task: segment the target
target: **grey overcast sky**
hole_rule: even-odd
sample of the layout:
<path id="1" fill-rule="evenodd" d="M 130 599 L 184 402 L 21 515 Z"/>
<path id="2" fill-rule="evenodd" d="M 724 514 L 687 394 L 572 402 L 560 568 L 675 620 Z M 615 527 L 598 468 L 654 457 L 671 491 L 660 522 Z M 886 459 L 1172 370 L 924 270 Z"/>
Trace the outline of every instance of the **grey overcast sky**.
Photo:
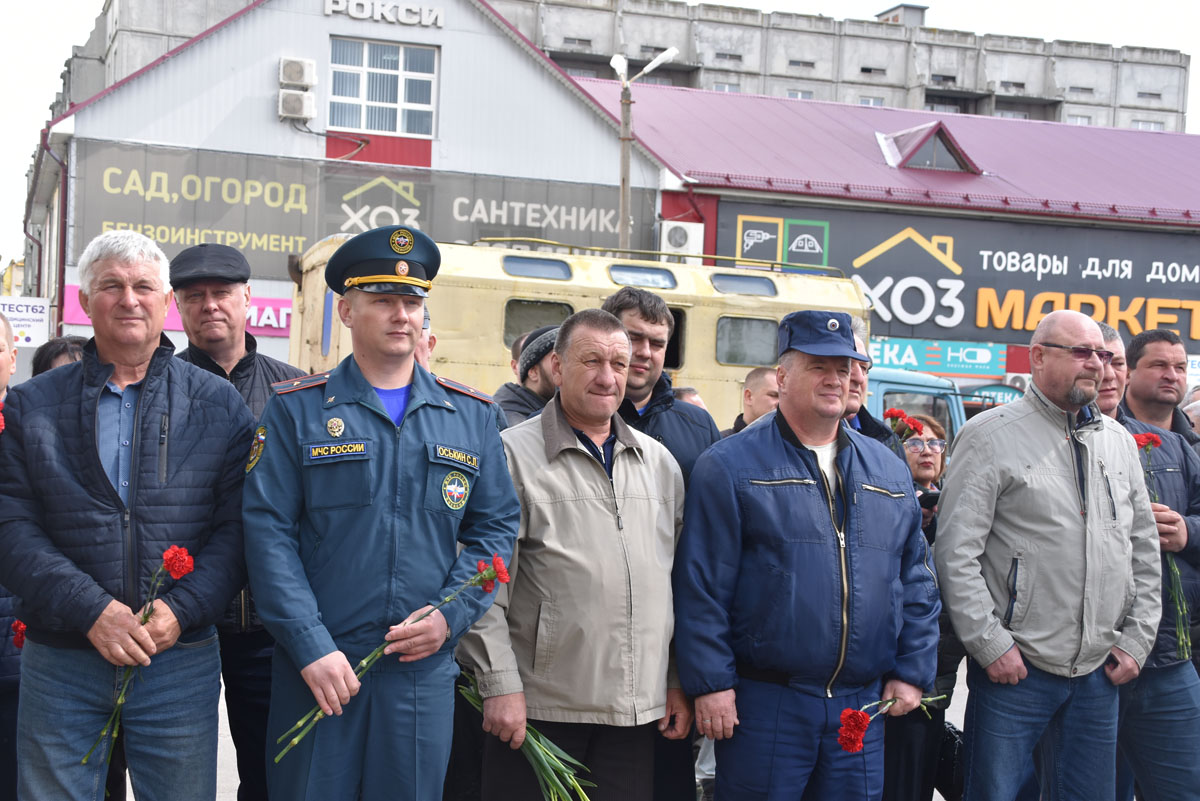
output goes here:
<path id="1" fill-rule="evenodd" d="M 23 254 L 22 220 L 24 211 L 26 176 L 40 131 L 48 118 L 48 107 L 61 84 L 60 74 L 73 46 L 85 43 L 105 0 L 24 0 L 5 4 L 5 20 L 0 29 L 0 62 L 7 79 L 4 93 L 6 118 L 0 133 L 0 269 Z M 1200 4 L 1190 0 L 1100 0 L 1090 3 L 1067 0 L 1009 0 L 987 3 L 976 0 L 931 0 L 925 17 L 928 26 L 974 32 L 1174 49 L 1193 55 L 1195 31 L 1200 30 Z M 887 0 L 727 0 L 722 4 L 847 18 L 870 19 L 888 7 Z M 1199 80 L 1190 80 L 1188 130 L 1200 130 L 1196 115 L 1200 114 Z"/>

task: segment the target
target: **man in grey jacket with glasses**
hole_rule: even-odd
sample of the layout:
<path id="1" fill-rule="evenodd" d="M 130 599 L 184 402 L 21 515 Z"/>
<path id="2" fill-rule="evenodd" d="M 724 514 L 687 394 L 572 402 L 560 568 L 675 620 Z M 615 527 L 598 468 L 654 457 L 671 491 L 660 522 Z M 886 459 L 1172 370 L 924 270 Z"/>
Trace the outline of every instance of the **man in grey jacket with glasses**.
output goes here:
<path id="1" fill-rule="evenodd" d="M 1012 801 L 1024 776 L 1020 769 L 1033 753 L 1045 799 L 1113 798 L 1119 685 L 1136 678 L 1153 645 L 1160 614 L 1161 582 L 1156 528 L 1135 443 L 1121 425 L 1102 415 L 1095 403 L 1105 364 L 1113 359 L 1094 320 L 1078 312 L 1056 311 L 1042 319 L 1031 340 L 1032 386 L 1023 399 L 988 411 L 969 421 L 955 441 L 943 493 L 935 557 L 944 599 L 956 631 L 972 658 L 968 671 L 966 800 Z"/>

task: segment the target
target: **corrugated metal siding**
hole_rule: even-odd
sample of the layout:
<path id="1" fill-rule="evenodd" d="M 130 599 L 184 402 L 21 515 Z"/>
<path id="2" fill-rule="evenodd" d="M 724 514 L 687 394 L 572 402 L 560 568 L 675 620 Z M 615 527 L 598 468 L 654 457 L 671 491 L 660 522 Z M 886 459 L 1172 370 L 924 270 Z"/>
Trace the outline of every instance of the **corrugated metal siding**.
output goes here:
<path id="1" fill-rule="evenodd" d="M 268 155 L 321 159 L 326 146 L 320 137 L 297 133 L 276 115 L 278 60 L 285 55 L 317 61 L 317 118 L 309 123 L 314 130 L 325 130 L 330 79 L 329 39 L 332 35 L 440 46 L 436 137 L 433 143 L 433 169 L 552 180 L 617 185 L 620 141 L 616 130 L 468 0 L 442 1 L 445 28 L 425 28 L 323 15 L 323 0 L 276 0 L 259 8 L 79 113 L 75 132 L 82 137 Z M 650 160 L 634 152 L 632 184 L 656 189 L 660 171 Z"/>

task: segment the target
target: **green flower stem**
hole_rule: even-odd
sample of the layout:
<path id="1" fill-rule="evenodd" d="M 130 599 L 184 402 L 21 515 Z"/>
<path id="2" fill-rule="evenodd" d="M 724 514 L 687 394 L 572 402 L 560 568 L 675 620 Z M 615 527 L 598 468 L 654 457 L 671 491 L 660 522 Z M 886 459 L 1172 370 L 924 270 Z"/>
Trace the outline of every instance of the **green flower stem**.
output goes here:
<path id="1" fill-rule="evenodd" d="M 326 717 L 319 705 L 314 705 L 296 724 L 277 739 L 278 745 L 295 732 L 299 731 L 273 759 L 276 764 L 309 733 L 318 722 Z M 455 600 L 468 587 L 481 586 L 484 581 L 495 580 L 496 572 L 494 567 L 490 566 L 485 570 L 475 574 L 449 595 L 445 597 L 430 609 L 411 621 L 406 621 L 400 625 L 410 625 L 420 622 L 445 605 Z M 390 643 L 385 640 L 357 664 L 355 671 L 356 678 L 361 679 L 383 655 L 386 648 Z"/>
<path id="2" fill-rule="evenodd" d="M 879 706 L 878 710 L 869 717 L 870 721 L 884 713 L 899 699 L 891 698 L 885 701 L 883 700 L 872 702 L 861 707 L 859 710 L 864 712 L 873 707 Z M 938 696 L 921 698 L 919 708 L 931 719 L 926 704 L 936 701 L 942 700 L 946 698 L 946 693 Z"/>
<path id="3" fill-rule="evenodd" d="M 1176 612 L 1175 621 L 1177 641 L 1177 657 L 1189 661 L 1192 653 L 1189 624 L 1190 613 L 1182 584 L 1182 579 L 1173 553 L 1166 553 L 1169 574 L 1168 591 Z M 1153 448 L 1152 443 L 1143 447 L 1146 457 L 1144 474 L 1149 496 L 1152 502 L 1156 503 L 1160 502 L 1153 476 L 1149 470 Z"/>

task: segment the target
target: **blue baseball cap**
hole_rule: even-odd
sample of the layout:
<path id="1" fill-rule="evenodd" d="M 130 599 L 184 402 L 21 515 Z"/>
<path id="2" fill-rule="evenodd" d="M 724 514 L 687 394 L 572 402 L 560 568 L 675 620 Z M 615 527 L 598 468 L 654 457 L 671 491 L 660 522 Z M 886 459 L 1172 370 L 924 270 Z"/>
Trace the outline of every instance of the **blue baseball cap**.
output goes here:
<path id="1" fill-rule="evenodd" d="M 820 310 L 794 311 L 783 318 L 778 331 L 778 356 L 782 355 L 789 350 L 796 350 L 810 355 L 844 357 L 866 362 L 868 358 L 856 351 L 850 316 L 845 313 Z"/>
<path id="2" fill-rule="evenodd" d="M 328 261 L 324 272 L 327 284 L 336 294 L 344 294 L 347 289 L 355 288 L 367 292 L 389 294 L 405 294 L 426 297 L 440 266 L 440 252 L 435 242 L 427 235 L 418 230 L 399 226 L 386 226 L 360 233 L 343 244 Z"/>

